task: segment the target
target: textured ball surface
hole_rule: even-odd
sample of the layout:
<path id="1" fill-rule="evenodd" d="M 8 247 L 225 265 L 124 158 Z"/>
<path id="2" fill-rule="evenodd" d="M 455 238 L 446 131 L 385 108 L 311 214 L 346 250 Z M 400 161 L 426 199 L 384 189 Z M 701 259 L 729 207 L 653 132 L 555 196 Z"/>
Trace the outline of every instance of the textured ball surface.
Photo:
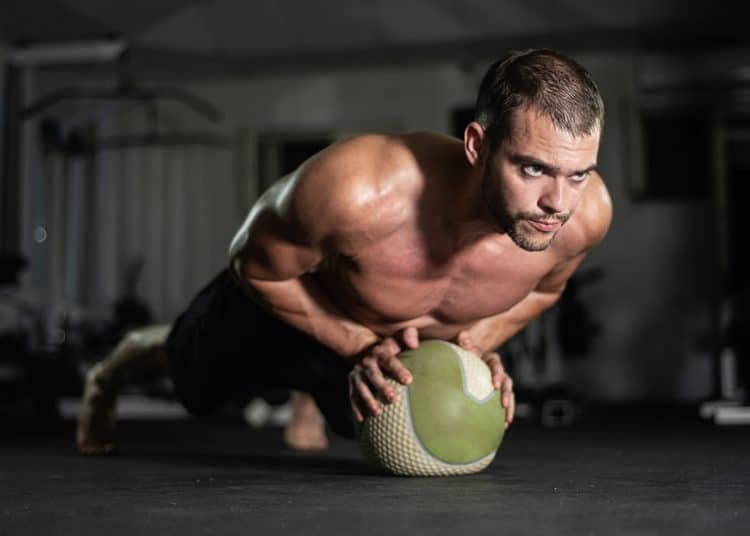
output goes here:
<path id="1" fill-rule="evenodd" d="M 418 349 L 404 351 L 398 356 L 414 378 L 408 387 L 389 379 L 390 384 L 400 395 L 398 402 L 383 405 L 384 410 L 378 417 L 368 416 L 359 428 L 359 442 L 367 461 L 380 470 L 397 475 L 418 476 L 437 476 L 467 474 L 481 471 L 492 462 L 503 437 L 505 415 L 499 399 L 499 393 L 492 387 L 490 371 L 486 364 L 474 354 L 448 342 L 435 340 L 422 341 Z"/>

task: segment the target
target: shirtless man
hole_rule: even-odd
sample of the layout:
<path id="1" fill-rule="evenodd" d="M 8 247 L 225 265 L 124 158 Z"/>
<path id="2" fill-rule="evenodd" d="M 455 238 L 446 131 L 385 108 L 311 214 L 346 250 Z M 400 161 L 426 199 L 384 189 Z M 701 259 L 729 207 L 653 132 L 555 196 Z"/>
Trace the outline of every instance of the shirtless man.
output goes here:
<path id="1" fill-rule="evenodd" d="M 479 354 L 489 367 L 510 425 L 515 406 L 512 382 L 494 349 L 555 303 L 588 250 L 604 237 L 611 220 L 611 202 L 603 181 L 595 170 L 604 111 L 600 94 L 587 72 L 573 61 L 552 51 L 536 50 L 513 54 L 491 66 L 481 83 L 474 120 L 465 129 L 463 141 L 437 134 L 363 135 L 333 145 L 312 158 L 260 196 L 231 244 L 229 267 L 204 289 L 172 327 L 151 328 L 131 334 L 88 377 L 77 434 L 78 449 L 86 453 L 108 452 L 114 448 L 114 399 L 121 385 L 171 373 L 178 397 L 192 414 L 205 414 L 226 402 L 268 388 L 295 389 L 295 416 L 287 431 L 287 442 L 299 448 L 326 447 L 319 407 L 332 430 L 351 437 L 354 419 L 377 414 L 396 396 L 384 378 L 410 383 L 409 373 L 396 357 L 401 350 L 418 346 L 420 339 L 435 338 L 452 341 Z"/>

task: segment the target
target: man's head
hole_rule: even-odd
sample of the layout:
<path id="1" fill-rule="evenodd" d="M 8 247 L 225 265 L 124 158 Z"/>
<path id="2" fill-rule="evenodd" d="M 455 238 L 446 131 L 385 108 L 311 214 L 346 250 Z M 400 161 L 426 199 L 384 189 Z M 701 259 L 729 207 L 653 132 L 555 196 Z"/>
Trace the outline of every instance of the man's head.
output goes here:
<path id="1" fill-rule="evenodd" d="M 492 65 L 482 80 L 476 105 L 475 120 L 466 127 L 465 144 L 470 164 L 482 167 L 482 187 L 484 202 L 492 219 L 522 248 L 533 252 L 547 249 L 562 224 L 571 216 L 578 204 L 588 175 L 594 168 L 604 116 L 604 106 L 597 87 L 585 69 L 572 60 L 550 50 L 533 50 L 512 54 Z"/>

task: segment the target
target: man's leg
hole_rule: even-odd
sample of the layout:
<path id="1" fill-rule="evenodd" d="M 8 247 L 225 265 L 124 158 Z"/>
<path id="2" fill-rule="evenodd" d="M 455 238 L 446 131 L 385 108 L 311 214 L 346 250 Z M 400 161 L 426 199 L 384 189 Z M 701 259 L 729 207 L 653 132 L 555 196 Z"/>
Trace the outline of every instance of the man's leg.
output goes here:
<path id="1" fill-rule="evenodd" d="M 119 343 L 106 359 L 94 366 L 88 374 L 85 382 L 81 410 L 78 420 L 76 434 L 77 447 L 82 454 L 111 454 L 117 449 L 116 432 L 116 396 L 125 385 L 136 385 L 150 383 L 169 374 L 169 364 L 163 347 L 171 326 L 152 326 L 131 332 Z"/>
<path id="2" fill-rule="evenodd" d="M 195 415 L 207 415 L 225 403 L 270 389 L 287 389 L 314 395 L 296 395 L 295 415 L 285 436 L 293 448 L 325 448 L 324 422 L 315 405 L 320 408 L 334 431 L 350 436 L 350 428 L 347 418 L 348 403 L 346 372 L 340 358 L 308 337 L 261 309 L 238 288 L 227 272 L 222 272 L 200 292 L 171 328 L 164 326 L 140 330 L 128 336 L 103 363 L 94 369 L 86 383 L 83 408 L 77 431 L 77 442 L 82 453 L 110 453 L 115 447 L 115 397 L 124 384 L 150 382 L 168 373 L 172 377 L 177 397 L 188 411 Z"/>
<path id="3" fill-rule="evenodd" d="M 325 423 L 319 412 L 319 407 L 334 432 L 350 435 L 353 426 L 345 421 L 349 407 L 347 384 L 347 368 L 341 358 L 309 337 L 264 310 L 247 297 L 227 273 L 223 273 L 201 292 L 176 322 L 167 342 L 167 352 L 172 366 L 171 371 L 177 397 L 189 412 L 195 415 L 206 415 L 230 400 L 247 400 L 249 395 L 262 393 L 271 389 L 285 389 L 296 392 L 293 398 L 293 417 L 283 435 L 292 448 L 308 450 L 326 448 Z"/>
<path id="4" fill-rule="evenodd" d="M 88 455 L 102 455 L 114 453 L 117 448 L 116 421 L 116 397 L 126 385 L 147 384 L 169 375 L 169 363 L 163 347 L 169 328 L 165 326 L 156 326 L 131 332 L 120 342 L 106 359 L 92 367 L 86 378 L 76 433 L 76 442 L 80 453 Z M 311 395 L 294 390 L 291 399 L 293 413 L 292 420 L 285 426 L 284 437 L 285 443 L 293 449 L 302 451 L 325 450 L 329 446 L 325 431 L 325 422 Z"/>

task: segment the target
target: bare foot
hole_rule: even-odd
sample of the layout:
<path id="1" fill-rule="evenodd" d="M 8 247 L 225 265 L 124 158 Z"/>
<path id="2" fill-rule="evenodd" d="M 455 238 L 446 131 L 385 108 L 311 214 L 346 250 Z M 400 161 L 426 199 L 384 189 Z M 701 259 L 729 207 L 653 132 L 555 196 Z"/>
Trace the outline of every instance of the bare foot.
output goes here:
<path id="1" fill-rule="evenodd" d="M 85 455 L 107 455 L 115 453 L 117 449 L 116 432 L 116 408 L 115 397 L 105 393 L 97 374 L 99 370 L 99 366 L 94 366 L 87 375 L 85 383 L 80 414 L 77 421 L 76 442 L 79 452 Z"/>
<path id="2" fill-rule="evenodd" d="M 310 395 L 293 391 L 292 398 L 293 415 L 291 420 L 284 430 L 284 439 L 287 445 L 296 450 L 305 451 L 321 451 L 328 449 L 328 442 L 325 431 L 325 421 L 320 413 L 314 400 Z"/>

